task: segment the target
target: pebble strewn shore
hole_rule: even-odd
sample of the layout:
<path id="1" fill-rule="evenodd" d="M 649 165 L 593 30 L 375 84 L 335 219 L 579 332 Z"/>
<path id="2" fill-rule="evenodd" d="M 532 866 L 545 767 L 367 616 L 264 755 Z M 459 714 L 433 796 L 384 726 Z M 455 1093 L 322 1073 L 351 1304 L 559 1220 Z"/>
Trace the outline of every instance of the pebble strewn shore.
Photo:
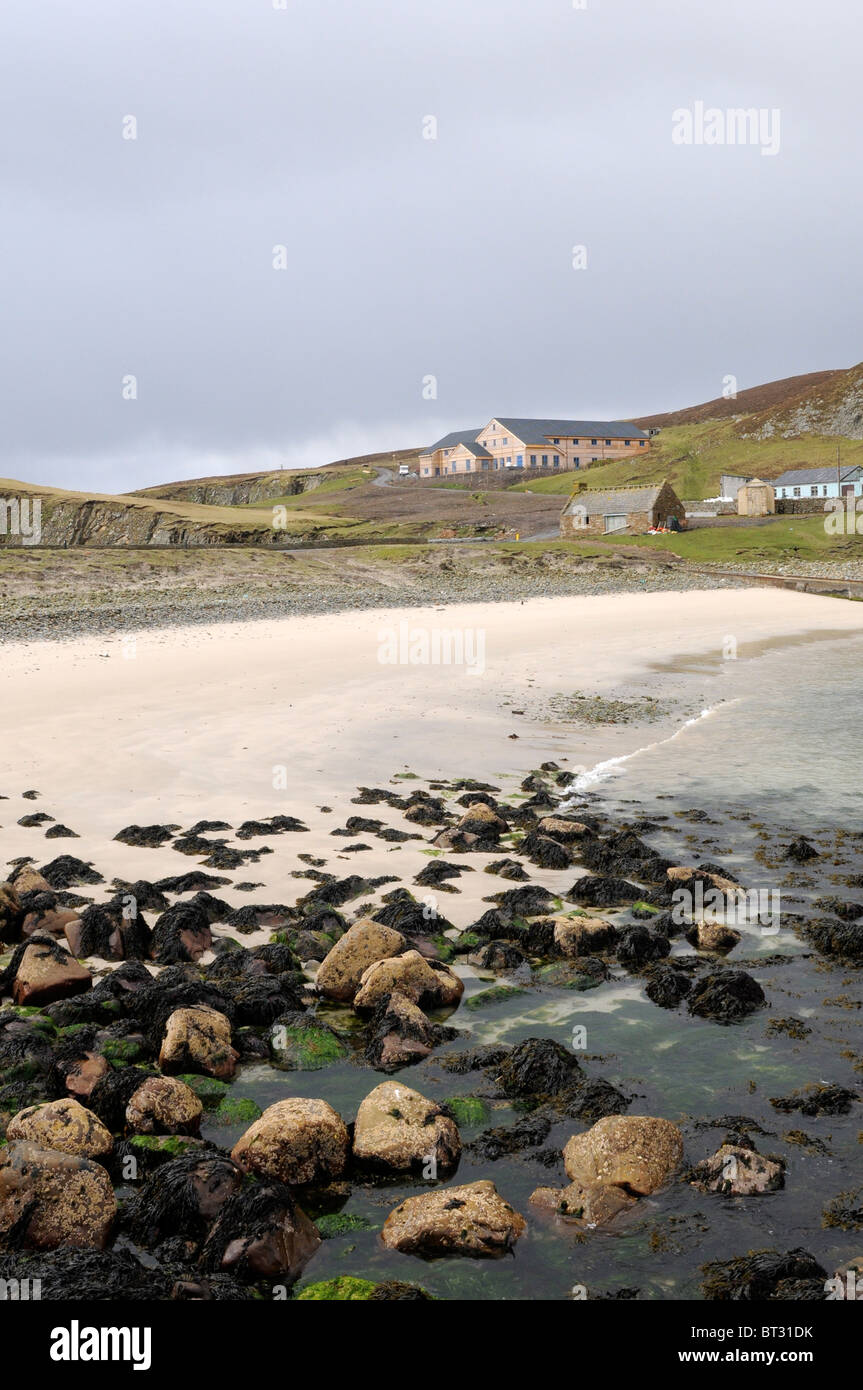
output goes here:
<path id="1" fill-rule="evenodd" d="M 435 604 L 475 603 L 628 593 L 675 592 L 741 587 L 737 579 L 694 574 L 681 567 L 634 566 L 604 562 L 557 563 L 532 571 L 517 564 L 471 568 L 461 556 L 459 565 L 439 565 L 428 575 L 414 573 L 408 565 L 386 568 L 378 579 L 348 575 L 337 581 L 328 572 L 300 586 L 270 578 L 264 583 L 250 581 L 219 586 L 116 587 L 96 593 L 55 591 L 36 595 L 5 594 L 0 609 L 0 641 L 67 639 L 87 633 L 123 632 L 151 628 L 269 619 L 298 615 L 325 614 L 398 606 L 419 607 Z"/>

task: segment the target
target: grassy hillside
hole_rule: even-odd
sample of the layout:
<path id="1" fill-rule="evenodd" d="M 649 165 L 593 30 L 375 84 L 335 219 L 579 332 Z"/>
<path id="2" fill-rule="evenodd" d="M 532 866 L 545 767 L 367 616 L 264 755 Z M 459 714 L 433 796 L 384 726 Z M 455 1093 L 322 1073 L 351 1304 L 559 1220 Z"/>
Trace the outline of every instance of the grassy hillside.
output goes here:
<path id="1" fill-rule="evenodd" d="M 734 420 L 712 420 L 704 422 L 665 428 L 651 442 L 651 448 L 646 455 L 611 463 L 594 465 L 577 473 L 570 472 L 534 482 L 516 484 L 517 490 L 568 495 L 583 481 L 591 487 L 608 487 L 639 483 L 659 482 L 667 478 L 682 498 L 697 500 L 718 495 L 720 474 L 730 472 L 758 475 L 770 481 L 788 468 L 835 465 L 837 444 L 841 447 L 842 466 L 863 465 L 863 440 L 845 439 L 820 435 L 803 435 L 797 438 L 774 437 L 762 440 L 742 437 L 740 430 L 743 422 Z"/>

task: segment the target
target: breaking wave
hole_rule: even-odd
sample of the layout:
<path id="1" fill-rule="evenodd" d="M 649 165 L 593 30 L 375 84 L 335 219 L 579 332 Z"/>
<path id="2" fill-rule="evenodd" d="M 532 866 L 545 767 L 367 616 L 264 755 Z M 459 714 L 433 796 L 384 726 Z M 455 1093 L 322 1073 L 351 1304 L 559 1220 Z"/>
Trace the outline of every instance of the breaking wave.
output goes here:
<path id="1" fill-rule="evenodd" d="M 593 768 L 577 774 L 571 786 L 573 795 L 560 804 L 559 811 L 565 811 L 573 806 L 578 795 L 594 787 L 617 773 L 623 765 L 645 753 L 650 752 L 674 741 L 692 727 L 713 716 L 720 707 L 716 706 L 702 710 L 700 714 L 689 719 L 670 736 L 643 746 L 627 754 L 608 759 L 596 764 Z M 725 708 L 738 701 L 727 701 Z"/>

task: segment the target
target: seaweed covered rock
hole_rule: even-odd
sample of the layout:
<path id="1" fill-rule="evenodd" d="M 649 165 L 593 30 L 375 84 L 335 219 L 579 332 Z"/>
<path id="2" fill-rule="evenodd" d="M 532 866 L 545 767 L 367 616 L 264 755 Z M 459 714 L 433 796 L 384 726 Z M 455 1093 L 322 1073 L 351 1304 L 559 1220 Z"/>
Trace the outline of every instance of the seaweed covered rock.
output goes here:
<path id="1" fill-rule="evenodd" d="M 687 998 L 689 1013 L 725 1024 L 735 1022 L 765 1006 L 766 1000 L 763 989 L 749 974 L 741 970 L 718 970 L 695 982 Z"/>
<path id="2" fill-rule="evenodd" d="M 201 905 L 189 902 L 174 904 L 157 919 L 153 929 L 151 952 L 153 958 L 158 964 L 167 965 L 197 961 L 212 945 L 212 937 L 208 915 Z"/>
<path id="3" fill-rule="evenodd" d="M 159 1269 L 145 1267 L 128 1249 L 109 1250 L 69 1247 L 43 1254 L 18 1252 L 0 1255 L 0 1279 L 39 1280 L 39 1296 L 42 1301 L 108 1302 L 123 1301 L 151 1301 L 169 1299 L 174 1279 Z"/>
<path id="4" fill-rule="evenodd" d="M 850 1113 L 852 1106 L 861 1099 L 858 1093 L 848 1088 L 833 1083 L 810 1083 L 784 1097 L 770 1098 L 770 1104 L 781 1113 L 789 1114 L 796 1111 L 805 1116 L 812 1117 L 823 1115 L 842 1115 Z"/>
<path id="5" fill-rule="evenodd" d="M 19 1140 L 11 1142 L 0 1151 L 0 1238 L 11 1238 L 28 1249 L 53 1249 L 59 1246 L 92 1246 L 100 1248 L 106 1244 L 116 1213 L 116 1203 L 110 1178 L 102 1165 L 87 1158 L 41 1147 L 31 1142 Z"/>
<path id="6" fill-rule="evenodd" d="M 7 942 L 16 940 L 19 936 L 22 919 L 22 913 L 20 900 L 18 892 L 13 884 L 9 882 L 1 882 L 0 887 L 0 940 Z"/>
<path id="7" fill-rule="evenodd" d="M 561 1044 L 550 1038 L 528 1038 L 517 1044 L 503 1057 L 497 1072 L 497 1079 L 507 1095 L 514 1097 L 530 1097 L 555 1096 L 577 1084 L 581 1077 L 581 1069 L 576 1057 Z"/>
<path id="8" fill-rule="evenodd" d="M 665 936 L 653 931 L 644 924 L 637 923 L 626 928 L 621 934 L 617 947 L 617 957 L 620 963 L 628 969 L 638 971 L 648 963 L 667 957 L 670 952 L 670 942 Z"/>
<path id="9" fill-rule="evenodd" d="M 175 1010 L 168 1018 L 159 1056 L 159 1066 L 163 1071 L 175 1073 L 181 1071 L 200 1072 L 222 1079 L 231 1077 L 234 1072 L 238 1054 L 231 1044 L 231 1025 L 227 1017 L 216 1010 L 200 1006 Z"/>
<path id="10" fill-rule="evenodd" d="M 436 1103 L 400 1083 L 387 1081 L 375 1088 L 360 1104 L 354 1127 L 353 1153 L 356 1160 L 369 1166 L 393 1172 L 427 1170 L 427 1177 L 452 1170 L 457 1163 L 461 1150 L 461 1140 L 456 1124 Z"/>
<path id="11" fill-rule="evenodd" d="M 421 1008 L 433 1010 L 456 1006 L 464 991 L 463 981 L 443 962 L 428 961 L 418 951 L 410 950 L 400 955 L 379 961 L 368 968 L 362 975 L 359 989 L 354 998 L 354 1008 L 361 1012 L 373 1012 L 394 993 L 399 993 Z"/>
<path id="12" fill-rule="evenodd" d="M 669 1008 L 676 1008 L 684 997 L 689 993 L 692 983 L 687 974 L 668 962 L 660 961 L 648 967 L 645 991 L 648 998 L 660 1007 Z"/>
<path id="13" fill-rule="evenodd" d="M 194 1134 L 198 1130 L 203 1109 L 201 1101 L 189 1087 L 175 1077 L 153 1076 L 145 1079 L 132 1094 L 127 1104 L 125 1114 L 126 1124 L 131 1132 L 139 1134 Z"/>
<path id="14" fill-rule="evenodd" d="M 786 1252 L 764 1249 L 731 1259 L 711 1262 L 703 1266 L 702 1292 L 705 1299 L 727 1301 L 819 1301 L 826 1298 L 825 1284 L 827 1273 L 811 1254 L 799 1247 Z"/>
<path id="15" fill-rule="evenodd" d="M 201 1253 L 200 1262 L 204 1269 L 230 1272 L 239 1278 L 252 1280 L 281 1278 L 288 1282 L 295 1281 L 321 1244 L 321 1238 L 315 1226 L 298 1205 L 289 1187 L 279 1182 L 269 1181 L 242 1188 L 226 1201 Z"/>
<path id="16" fill-rule="evenodd" d="M 582 906 L 599 907 L 606 907 L 638 901 L 642 896 L 642 889 L 622 878 L 615 876 L 588 875 L 576 880 L 566 897 Z"/>
<path id="17" fill-rule="evenodd" d="M 229 1157 L 192 1152 L 161 1165 L 152 1175 L 129 1205 L 126 1221 L 134 1241 L 149 1250 L 170 1238 L 179 1237 L 195 1249 L 203 1240 L 229 1198 L 241 1189 L 244 1174 Z"/>
<path id="18" fill-rule="evenodd" d="M 347 1128 L 339 1115 L 327 1102 L 318 1099 L 290 1098 L 269 1106 L 262 1115 L 241 1137 L 232 1151 L 232 1159 L 246 1171 L 295 1186 L 326 1183 L 341 1177 L 346 1168 L 350 1142 Z"/>
<path id="19" fill-rule="evenodd" d="M 683 933 L 688 942 L 700 951 L 716 954 L 727 955 L 741 941 L 741 934 L 723 922 L 711 921 L 697 921 Z"/>
<path id="20" fill-rule="evenodd" d="M 497 1258 L 509 1253 L 526 1229 L 526 1220 L 498 1193 L 493 1181 L 483 1180 L 462 1186 L 442 1188 L 429 1193 L 409 1198 L 391 1212 L 382 1228 L 381 1239 L 387 1248 L 426 1256 L 459 1255 L 477 1258 Z"/>
<path id="21" fill-rule="evenodd" d="M 363 973 L 377 962 L 397 955 L 408 948 L 408 941 L 401 933 L 366 916 L 353 925 L 335 944 L 322 962 L 315 979 L 317 990 L 326 997 L 341 1002 L 352 1002 L 359 988 Z"/>
<path id="22" fill-rule="evenodd" d="M 22 1140 L 67 1154 L 97 1159 L 111 1152 L 113 1145 L 112 1135 L 96 1114 L 73 1099 L 61 1099 L 30 1107 L 16 1114 L 7 1126 L 7 1141 Z"/>
<path id="23" fill-rule="evenodd" d="M 365 1053 L 366 1058 L 377 1070 L 390 1071 L 421 1061 L 430 1054 L 435 1044 L 455 1036 L 455 1030 L 431 1023 L 419 1007 L 399 992 L 390 995 L 378 1008 L 371 1021 Z"/>
<path id="24" fill-rule="evenodd" d="M 858 962 L 863 961 L 863 923 L 848 922 L 837 918 L 821 918 L 808 923 L 803 929 L 805 935 L 822 955 Z"/>
<path id="25" fill-rule="evenodd" d="M 151 932 L 142 915 L 137 912 L 129 913 L 122 899 L 106 905 L 90 905 L 65 924 L 63 929 L 70 951 L 77 956 L 95 956 L 106 960 L 145 959 L 149 956 Z"/>
<path id="26" fill-rule="evenodd" d="M 270 1053 L 275 1066 L 285 1070 L 317 1070 L 343 1058 L 347 1052 L 346 1047 L 334 1030 L 311 1014 L 296 1011 L 280 1014 L 270 1030 L 269 1041 Z"/>

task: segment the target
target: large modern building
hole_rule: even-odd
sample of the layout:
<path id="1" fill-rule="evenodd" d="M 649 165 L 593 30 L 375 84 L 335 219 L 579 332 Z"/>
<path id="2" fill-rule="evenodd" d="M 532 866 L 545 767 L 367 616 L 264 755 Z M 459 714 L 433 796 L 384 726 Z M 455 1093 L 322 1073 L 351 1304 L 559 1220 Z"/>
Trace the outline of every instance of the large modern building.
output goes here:
<path id="1" fill-rule="evenodd" d="M 483 428 L 452 432 L 436 442 L 419 456 L 420 477 L 429 477 L 510 469 L 576 469 L 648 451 L 650 444 L 648 433 L 627 422 L 495 417 Z"/>

